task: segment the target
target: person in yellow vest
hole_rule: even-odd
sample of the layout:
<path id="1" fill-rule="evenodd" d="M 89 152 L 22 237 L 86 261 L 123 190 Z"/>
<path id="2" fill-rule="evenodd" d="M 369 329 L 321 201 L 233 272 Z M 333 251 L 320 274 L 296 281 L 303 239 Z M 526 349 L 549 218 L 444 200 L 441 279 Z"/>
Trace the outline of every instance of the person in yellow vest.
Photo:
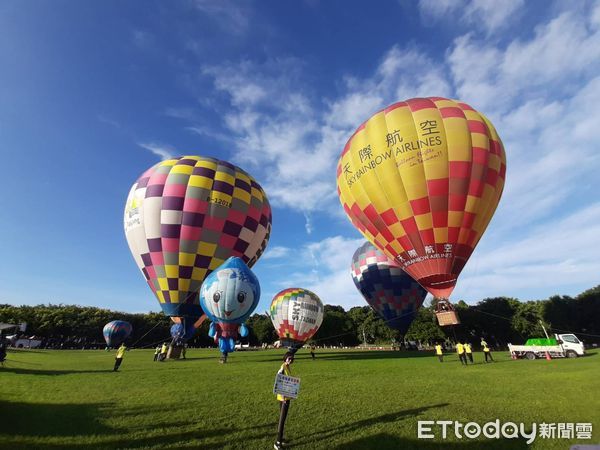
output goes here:
<path id="1" fill-rule="evenodd" d="M 277 441 L 274 445 L 274 450 L 281 450 L 286 443 L 284 440 L 284 428 L 291 399 L 278 394 L 277 399 L 280 403 L 280 416 L 279 420 Z M 282 365 L 277 373 L 291 376 L 291 371 L 290 367 L 294 360 L 294 354 L 291 352 L 287 352 L 284 356 Z"/>
<path id="2" fill-rule="evenodd" d="M 485 362 L 488 363 L 488 357 L 492 363 L 494 361 L 489 347 L 486 341 L 482 338 L 481 342 L 481 346 L 482 346 L 485 358 Z"/>
<path id="3" fill-rule="evenodd" d="M 465 350 L 463 344 L 459 342 L 459 343 L 456 344 L 456 348 L 459 359 L 461 362 L 461 364 L 466 366 L 467 364 L 465 353 Z"/>
<path id="4" fill-rule="evenodd" d="M 310 352 L 312 360 L 315 360 L 315 350 L 316 348 L 314 344 L 311 344 L 310 347 Z"/>
<path id="5" fill-rule="evenodd" d="M 124 343 L 122 343 L 120 347 L 117 350 L 114 367 L 113 371 L 117 372 L 122 362 L 123 357 L 126 350 L 127 349 Z"/>
<path id="6" fill-rule="evenodd" d="M 466 356 L 471 363 L 473 364 L 474 362 L 473 360 L 472 349 L 471 345 L 468 343 L 464 343 L 464 348 L 466 355 Z"/>
<path id="7" fill-rule="evenodd" d="M 165 342 L 162 344 L 161 351 L 159 357 L 159 361 L 163 361 L 165 360 L 167 356 L 168 348 L 167 342 Z"/>
<path id="8" fill-rule="evenodd" d="M 439 344 L 435 345 L 435 351 L 438 358 L 440 362 L 443 362 L 443 353 L 441 344 L 437 343 Z"/>
<path id="9" fill-rule="evenodd" d="M 160 345 L 155 348 L 154 357 L 154 361 L 157 361 L 161 352 L 161 347 Z"/>

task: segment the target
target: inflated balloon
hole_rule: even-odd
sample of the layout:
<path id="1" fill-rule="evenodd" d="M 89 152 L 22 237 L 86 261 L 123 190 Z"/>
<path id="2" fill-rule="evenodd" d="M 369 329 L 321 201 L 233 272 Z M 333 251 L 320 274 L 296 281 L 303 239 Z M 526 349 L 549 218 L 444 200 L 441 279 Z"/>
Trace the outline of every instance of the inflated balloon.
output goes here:
<path id="1" fill-rule="evenodd" d="M 196 328 L 193 322 L 189 322 L 185 323 L 175 323 L 171 326 L 170 331 L 171 336 L 175 340 L 181 340 L 186 341 L 194 337 L 196 332 Z"/>
<path id="2" fill-rule="evenodd" d="M 248 329 L 243 323 L 257 307 L 260 296 L 260 286 L 257 278 L 254 274 L 240 258 L 232 257 L 208 276 L 202 285 L 200 293 L 200 300 L 202 308 L 212 322 L 209 329 L 209 336 L 214 339 L 222 353 L 226 354 L 235 350 L 235 341 L 238 336 L 245 337 L 248 333 Z"/>
<path id="3" fill-rule="evenodd" d="M 438 97 L 412 99 L 394 104 L 374 115 L 359 127 L 347 143 L 338 162 L 337 181 L 339 198 L 348 216 L 356 228 L 376 247 L 396 262 L 435 297 L 449 298 L 460 273 L 486 228 L 498 204 L 504 185 L 506 161 L 503 145 L 493 126 L 488 119 L 465 103 Z"/>
<path id="4" fill-rule="evenodd" d="M 316 294 L 308 290 L 300 288 L 290 288 L 282 291 L 275 295 L 271 303 L 270 310 L 270 316 L 274 327 L 281 341 L 282 345 L 294 350 L 302 347 L 306 341 L 312 337 L 318 330 L 323 320 L 324 310 L 324 305 Z"/>
<path id="5" fill-rule="evenodd" d="M 118 320 L 114 320 L 106 324 L 103 329 L 103 335 L 108 347 L 118 347 L 122 343 L 128 338 L 132 331 L 132 325 L 125 321 Z"/>
<path id="6" fill-rule="evenodd" d="M 157 298 L 164 313 L 170 316 L 198 318 L 202 315 L 198 295 L 202 283 L 207 276 L 231 256 L 238 256 L 250 267 L 258 260 L 267 245 L 271 228 L 271 209 L 265 193 L 258 183 L 243 170 L 227 162 L 199 156 L 184 156 L 163 161 L 150 168 L 135 182 L 130 191 L 125 208 L 124 221 L 125 232 L 130 249 L 149 286 Z"/>
<path id="7" fill-rule="evenodd" d="M 356 250 L 352 258 L 351 273 L 354 283 L 373 310 L 385 321 L 387 326 L 398 331 L 404 335 L 413 321 L 428 292 L 398 265 L 370 243 L 366 242 Z"/>

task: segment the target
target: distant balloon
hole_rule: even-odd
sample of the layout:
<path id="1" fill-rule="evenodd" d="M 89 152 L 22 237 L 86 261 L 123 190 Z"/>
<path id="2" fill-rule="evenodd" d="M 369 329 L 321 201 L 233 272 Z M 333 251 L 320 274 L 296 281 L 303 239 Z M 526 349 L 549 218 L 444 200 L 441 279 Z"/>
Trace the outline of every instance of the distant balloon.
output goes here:
<path id="1" fill-rule="evenodd" d="M 301 288 L 290 288 L 282 291 L 275 295 L 271 303 L 270 310 L 270 316 L 274 327 L 281 341 L 282 345 L 294 350 L 301 348 L 318 330 L 323 320 L 324 312 L 324 305 L 316 294 L 308 290 Z"/>
<path id="2" fill-rule="evenodd" d="M 203 310 L 212 322 L 209 329 L 209 336 L 214 338 L 223 354 L 235 351 L 235 341 L 239 336 L 244 337 L 248 335 L 248 329 L 243 323 L 257 307 L 260 297 L 260 287 L 258 279 L 240 258 L 232 257 L 209 275 L 202 285 L 200 293 L 200 302 Z"/>
<path id="3" fill-rule="evenodd" d="M 435 297 L 448 299 L 454 288 L 458 277 L 493 216 L 503 191 L 506 169 L 506 158 L 502 143 L 491 122 L 483 115 L 465 103 L 438 97 L 412 99 L 394 104 L 375 114 L 359 127 L 347 143 L 340 157 L 337 168 L 338 195 L 346 213 L 356 228 L 376 247 L 397 263 Z"/>
<path id="4" fill-rule="evenodd" d="M 199 156 L 183 156 L 162 161 L 149 169 L 133 184 L 127 199 L 124 215 L 124 227 L 128 244 L 138 266 L 158 300 L 164 313 L 180 323 L 185 316 L 195 321 L 202 315 L 198 294 L 202 283 L 208 275 L 230 257 L 235 256 L 240 258 L 250 267 L 259 259 L 267 244 L 271 229 L 271 209 L 265 193 L 259 184 L 243 170 L 225 161 Z"/>
<path id="5" fill-rule="evenodd" d="M 187 322 L 186 324 L 180 323 L 176 323 L 172 325 L 170 329 L 170 333 L 173 339 L 186 341 L 194 337 L 196 332 L 196 328 L 193 322 Z"/>
<path id="6" fill-rule="evenodd" d="M 114 320 L 106 324 L 103 329 L 103 335 L 108 347 L 117 347 L 121 344 L 128 338 L 132 331 L 132 327 L 131 324 L 125 321 L 118 320 Z"/>
<path id="7" fill-rule="evenodd" d="M 409 275 L 401 269 L 399 265 L 390 259 L 370 243 L 366 242 L 356 250 L 352 258 L 351 273 L 354 283 L 373 310 L 385 321 L 387 326 L 398 331 L 404 335 L 413 321 L 427 294 L 426 290 Z"/>

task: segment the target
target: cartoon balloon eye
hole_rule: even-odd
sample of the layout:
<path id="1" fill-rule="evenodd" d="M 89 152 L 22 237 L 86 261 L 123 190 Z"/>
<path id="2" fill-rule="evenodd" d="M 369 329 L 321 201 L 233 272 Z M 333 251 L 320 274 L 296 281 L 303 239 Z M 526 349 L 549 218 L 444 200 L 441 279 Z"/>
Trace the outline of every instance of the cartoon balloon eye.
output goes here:
<path id="1" fill-rule="evenodd" d="M 237 298 L 237 299 L 239 303 L 243 303 L 245 301 L 246 297 L 246 293 L 243 291 L 242 291 L 238 293 Z"/>
<path id="2" fill-rule="evenodd" d="M 216 304 L 217 303 L 220 301 L 221 297 L 221 293 L 220 291 L 216 291 L 213 295 L 213 300 Z"/>

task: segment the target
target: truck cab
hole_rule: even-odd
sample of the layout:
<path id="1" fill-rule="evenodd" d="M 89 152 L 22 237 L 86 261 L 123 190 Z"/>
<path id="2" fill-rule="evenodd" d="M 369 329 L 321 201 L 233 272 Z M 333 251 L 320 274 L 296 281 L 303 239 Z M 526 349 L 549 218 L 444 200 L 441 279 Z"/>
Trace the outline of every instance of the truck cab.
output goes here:
<path id="1" fill-rule="evenodd" d="M 555 335 L 558 342 L 562 347 L 564 351 L 566 357 L 572 358 L 585 355 L 585 348 L 583 342 L 578 339 L 574 334 L 558 334 Z"/>

